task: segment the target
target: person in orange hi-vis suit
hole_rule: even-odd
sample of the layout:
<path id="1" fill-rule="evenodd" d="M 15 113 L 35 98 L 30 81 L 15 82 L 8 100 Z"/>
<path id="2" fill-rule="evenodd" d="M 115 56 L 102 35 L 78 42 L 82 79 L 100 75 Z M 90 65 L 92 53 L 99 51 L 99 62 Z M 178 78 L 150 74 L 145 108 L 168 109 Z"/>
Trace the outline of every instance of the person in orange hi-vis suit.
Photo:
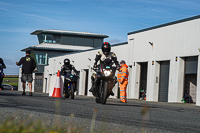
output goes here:
<path id="1" fill-rule="evenodd" d="M 128 83 L 128 78 L 129 74 L 128 67 L 126 64 L 126 63 L 123 59 L 120 63 L 120 67 L 119 71 L 118 76 L 117 76 L 120 88 L 120 102 L 123 103 L 127 103 L 127 95 L 126 90 Z"/>

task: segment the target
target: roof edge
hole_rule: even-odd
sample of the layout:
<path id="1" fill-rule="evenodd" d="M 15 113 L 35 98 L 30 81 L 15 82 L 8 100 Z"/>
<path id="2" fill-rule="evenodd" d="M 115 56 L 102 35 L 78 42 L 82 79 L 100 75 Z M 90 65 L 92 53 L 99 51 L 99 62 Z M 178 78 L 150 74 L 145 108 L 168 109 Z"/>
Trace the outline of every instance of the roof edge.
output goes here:
<path id="1" fill-rule="evenodd" d="M 128 42 L 123 42 L 121 43 L 113 44 L 110 46 L 114 47 L 117 46 L 124 45 L 128 44 Z"/>
<path id="2" fill-rule="evenodd" d="M 101 38 L 108 38 L 109 36 L 108 35 L 100 34 L 85 32 L 80 32 L 72 31 L 58 30 L 36 30 L 33 32 L 29 34 L 33 35 L 37 35 L 43 33 L 48 33 L 46 34 L 50 33 L 53 34 L 68 35 L 85 36 L 87 36 Z"/>
<path id="3" fill-rule="evenodd" d="M 61 51 L 72 52 L 81 51 L 85 51 L 83 50 L 78 50 L 70 49 L 66 49 L 52 48 L 45 48 L 45 50 L 50 51 L 48 50 L 53 51 Z M 29 47 L 21 50 L 21 51 L 32 50 L 30 49 L 35 50 L 44 50 L 44 48 L 33 47 Z"/>

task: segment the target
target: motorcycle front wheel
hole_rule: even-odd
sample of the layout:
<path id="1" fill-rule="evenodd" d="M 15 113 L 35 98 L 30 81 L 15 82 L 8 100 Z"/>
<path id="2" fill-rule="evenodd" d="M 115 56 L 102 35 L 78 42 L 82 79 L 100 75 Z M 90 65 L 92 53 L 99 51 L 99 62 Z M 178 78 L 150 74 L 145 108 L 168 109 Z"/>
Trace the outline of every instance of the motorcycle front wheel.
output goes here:
<path id="1" fill-rule="evenodd" d="M 106 80 L 103 84 L 101 96 L 101 103 L 104 104 L 105 104 L 107 100 L 108 90 L 107 92 L 108 88 L 108 82 Z"/>
<path id="2" fill-rule="evenodd" d="M 74 99 L 74 89 L 73 84 L 70 85 L 71 91 L 71 99 Z"/>

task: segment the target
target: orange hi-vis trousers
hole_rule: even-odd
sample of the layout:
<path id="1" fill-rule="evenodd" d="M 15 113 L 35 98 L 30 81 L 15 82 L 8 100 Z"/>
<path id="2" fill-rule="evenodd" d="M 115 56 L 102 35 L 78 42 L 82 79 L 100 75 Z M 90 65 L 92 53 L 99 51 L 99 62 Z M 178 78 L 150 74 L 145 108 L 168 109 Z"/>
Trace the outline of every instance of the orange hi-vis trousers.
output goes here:
<path id="1" fill-rule="evenodd" d="M 120 88 L 120 98 L 121 102 L 126 103 L 127 103 L 127 95 L 126 90 L 128 83 L 128 81 L 125 81 L 121 84 L 119 84 Z"/>

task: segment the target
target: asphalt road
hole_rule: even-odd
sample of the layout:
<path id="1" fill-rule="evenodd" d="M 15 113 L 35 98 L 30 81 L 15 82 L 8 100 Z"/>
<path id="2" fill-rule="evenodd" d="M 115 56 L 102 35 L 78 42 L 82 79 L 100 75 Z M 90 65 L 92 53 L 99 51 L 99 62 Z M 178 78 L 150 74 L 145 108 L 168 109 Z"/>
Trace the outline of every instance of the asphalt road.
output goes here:
<path id="1" fill-rule="evenodd" d="M 48 94 L 38 93 L 33 93 L 33 96 L 21 96 L 22 92 L 3 90 L 0 93 L 0 125 L 6 120 L 11 117 L 17 120 L 24 120 L 29 119 L 35 121 L 40 120 L 49 126 L 55 125 L 56 122 L 64 126 L 70 123 L 77 126 L 77 127 L 81 127 L 83 132 L 114 132 L 112 133 L 120 132 L 118 133 L 124 132 L 128 133 L 135 132 L 148 132 L 153 133 L 158 132 L 163 133 L 167 132 L 182 133 L 186 132 L 190 133 L 195 132 L 200 132 L 200 108 L 194 104 L 173 103 L 149 102 L 138 100 L 128 100 L 128 103 L 124 104 L 117 102 L 117 99 L 108 99 L 106 105 L 96 104 L 93 97 L 79 96 L 75 96 L 74 100 L 71 99 L 53 98 L 48 97 Z"/>

